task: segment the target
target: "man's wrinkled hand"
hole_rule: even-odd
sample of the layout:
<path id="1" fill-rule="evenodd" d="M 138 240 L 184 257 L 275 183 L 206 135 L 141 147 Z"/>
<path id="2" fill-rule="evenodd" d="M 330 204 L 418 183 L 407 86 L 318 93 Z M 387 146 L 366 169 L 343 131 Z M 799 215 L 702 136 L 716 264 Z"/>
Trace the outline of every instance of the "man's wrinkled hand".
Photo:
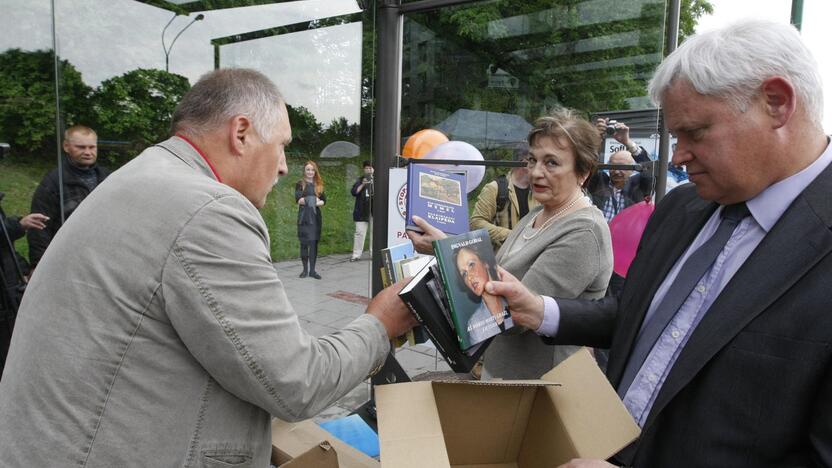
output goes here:
<path id="1" fill-rule="evenodd" d="M 408 331 L 418 324 L 418 322 L 403 301 L 399 298 L 398 294 L 405 285 L 409 282 L 409 277 L 388 287 L 379 292 L 371 301 L 367 309 L 367 313 L 377 318 L 384 326 L 390 339 L 403 335 Z"/>
<path id="2" fill-rule="evenodd" d="M 544 303 L 542 297 L 532 292 L 527 288 L 515 277 L 503 268 L 498 266 L 497 268 L 501 281 L 489 281 L 485 287 L 487 292 L 498 295 L 503 296 L 508 303 L 512 319 L 515 323 L 532 330 L 538 329 L 543 321 L 544 307 Z"/>
<path id="3" fill-rule="evenodd" d="M 444 232 L 433 226 L 425 220 L 417 216 L 413 216 L 412 219 L 414 224 L 424 231 L 421 233 L 409 230 L 407 232 L 408 238 L 413 242 L 414 248 L 417 252 L 424 254 L 432 255 L 434 254 L 432 241 L 442 239 L 447 237 Z"/>

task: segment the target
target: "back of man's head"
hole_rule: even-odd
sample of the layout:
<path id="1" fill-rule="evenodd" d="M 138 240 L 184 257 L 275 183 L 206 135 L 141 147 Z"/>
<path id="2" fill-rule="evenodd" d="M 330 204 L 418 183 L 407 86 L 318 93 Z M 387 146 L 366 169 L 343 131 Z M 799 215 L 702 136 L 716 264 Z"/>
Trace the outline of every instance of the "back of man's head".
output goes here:
<path id="1" fill-rule="evenodd" d="M 821 80 L 817 64 L 795 28 L 787 24 L 758 20 L 744 20 L 719 29 L 691 37 L 661 63 L 649 85 L 649 94 L 654 103 L 661 104 L 663 95 L 676 79 L 686 80 L 700 94 L 728 99 L 738 111 L 745 112 L 753 98 L 759 93 L 761 84 L 767 79 L 773 77 L 782 77 L 788 80 L 794 88 L 798 97 L 798 104 L 810 121 L 821 123 L 823 111 L 823 97 Z"/>
<path id="2" fill-rule="evenodd" d="M 230 68 L 216 70 L 203 75 L 198 81 L 184 96 L 174 111 L 171 128 L 173 134 L 180 133 L 187 136 L 198 137 L 215 130 L 235 116 L 244 115 L 250 119 L 258 135 L 265 141 L 270 141 L 279 119 L 281 106 L 284 102 L 283 98 L 274 83 L 261 73 L 255 70 Z"/>

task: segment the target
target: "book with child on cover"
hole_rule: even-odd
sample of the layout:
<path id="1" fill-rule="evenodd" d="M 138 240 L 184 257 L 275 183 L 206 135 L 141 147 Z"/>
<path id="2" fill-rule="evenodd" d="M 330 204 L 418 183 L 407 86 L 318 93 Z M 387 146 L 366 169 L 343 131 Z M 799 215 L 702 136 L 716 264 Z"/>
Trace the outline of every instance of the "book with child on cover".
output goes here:
<path id="1" fill-rule="evenodd" d="M 423 164 L 409 163 L 406 196 L 406 226 L 407 230 L 422 231 L 411 221 L 414 215 L 421 217 L 440 230 L 448 234 L 459 234 L 468 231 L 469 227 L 466 182 L 466 176 L 432 168 Z"/>
<path id="2" fill-rule="evenodd" d="M 441 280 L 460 347 L 466 350 L 512 327 L 513 323 L 505 299 L 485 292 L 485 284 L 491 279 L 497 280 L 496 261 L 492 245 L 487 230 L 481 229 L 432 242 L 441 275 Z"/>

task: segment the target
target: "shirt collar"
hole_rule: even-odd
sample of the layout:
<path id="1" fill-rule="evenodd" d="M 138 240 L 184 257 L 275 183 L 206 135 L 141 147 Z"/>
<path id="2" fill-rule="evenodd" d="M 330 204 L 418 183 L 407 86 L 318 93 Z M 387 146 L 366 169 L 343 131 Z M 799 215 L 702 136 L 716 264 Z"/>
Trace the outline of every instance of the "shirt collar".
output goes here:
<path id="1" fill-rule="evenodd" d="M 194 143 L 182 134 L 177 132 L 175 136 L 181 139 L 191 146 L 202 158 L 208 166 L 218 182 L 222 183 L 222 181 L 214 166 L 206 156 L 202 150 Z"/>
<path id="2" fill-rule="evenodd" d="M 751 214 L 759 225 L 767 232 L 772 228 L 786 210 L 797 197 L 832 161 L 832 146 L 827 136 L 827 146 L 824 152 L 811 164 L 799 172 L 768 187 L 755 197 L 747 201 L 747 205 Z"/>

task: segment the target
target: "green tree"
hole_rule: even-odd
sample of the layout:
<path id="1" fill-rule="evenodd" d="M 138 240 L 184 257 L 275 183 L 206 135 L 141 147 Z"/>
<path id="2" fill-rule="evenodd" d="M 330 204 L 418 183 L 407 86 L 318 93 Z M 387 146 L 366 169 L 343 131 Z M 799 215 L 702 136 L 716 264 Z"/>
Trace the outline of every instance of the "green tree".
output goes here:
<path id="1" fill-rule="evenodd" d="M 292 142 L 286 151 L 290 154 L 299 154 L 308 156 L 321 150 L 320 140 L 323 130 L 322 126 L 311 112 L 303 106 L 292 106 L 287 104 L 287 108 L 289 119 L 292 129 Z"/>
<path id="2" fill-rule="evenodd" d="M 44 157 L 54 157 L 55 139 L 55 99 L 54 56 L 51 50 L 25 51 L 18 49 L 10 49 L 0 54 L 0 128 L 0 140 L 12 143 L 15 154 L 28 155 L 40 155 Z M 66 125 L 81 124 L 91 125 L 93 120 L 93 112 L 89 104 L 92 88 L 84 84 L 80 72 L 66 60 L 58 60 L 61 118 Z"/>
<path id="3" fill-rule="evenodd" d="M 164 139 L 169 136 L 172 114 L 178 102 L 190 88 L 188 80 L 183 76 L 156 69 L 135 69 L 124 74 L 104 81 L 95 92 L 93 97 L 94 107 L 98 118 L 97 128 L 100 138 L 130 142 L 134 148 L 140 148 Z"/>
<path id="4" fill-rule="evenodd" d="M 324 145 L 328 144 L 335 141 L 345 141 L 357 144 L 359 143 L 359 125 L 356 123 L 350 124 L 344 116 L 332 120 L 330 124 L 323 133 L 323 141 Z"/>
<path id="5" fill-rule="evenodd" d="M 411 15 L 406 18 L 403 73 L 402 126 L 403 134 L 435 124 L 459 107 L 518 114 L 530 121 L 555 106 L 567 106 L 591 112 L 604 110 L 627 109 L 644 105 L 647 83 L 664 52 L 666 1 L 621 2 L 614 0 L 581 1 L 577 0 L 499 0 Z M 681 36 L 692 33 L 699 18 L 713 9 L 708 0 L 682 0 Z"/>
<path id="6" fill-rule="evenodd" d="M 700 18 L 706 14 L 713 14 L 713 5 L 707 0 L 682 0 L 680 12 L 680 21 L 679 42 L 694 34 L 697 25 Z"/>

